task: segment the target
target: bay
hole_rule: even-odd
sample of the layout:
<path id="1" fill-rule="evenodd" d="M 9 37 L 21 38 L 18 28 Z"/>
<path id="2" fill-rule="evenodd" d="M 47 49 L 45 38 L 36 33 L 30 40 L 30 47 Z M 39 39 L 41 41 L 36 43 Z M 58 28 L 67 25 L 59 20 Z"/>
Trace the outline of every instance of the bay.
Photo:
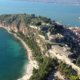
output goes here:
<path id="1" fill-rule="evenodd" d="M 25 72 L 24 69 L 24 67 L 27 62 L 27 58 L 25 50 L 21 44 L 22 43 L 18 43 L 20 42 L 18 41 L 10 34 L 5 30 L 1 28 L 0 29 L 0 80 L 16 80 L 21 77 L 22 77 L 24 72 Z"/>

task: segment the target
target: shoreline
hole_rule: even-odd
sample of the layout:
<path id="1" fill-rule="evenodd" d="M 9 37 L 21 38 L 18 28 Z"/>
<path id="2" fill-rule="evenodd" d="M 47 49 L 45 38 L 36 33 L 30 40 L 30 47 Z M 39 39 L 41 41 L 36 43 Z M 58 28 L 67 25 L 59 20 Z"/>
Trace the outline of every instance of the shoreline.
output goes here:
<path id="1" fill-rule="evenodd" d="M 8 33 L 13 35 L 17 40 L 19 40 L 22 45 L 25 49 L 27 54 L 28 62 L 28 64 L 27 62 L 24 68 L 25 70 L 23 77 L 19 79 L 16 80 L 29 80 L 32 75 L 33 69 L 34 68 L 38 69 L 38 65 L 37 61 L 34 60 L 32 55 L 32 51 L 31 50 L 25 42 L 24 40 L 23 40 L 18 36 L 14 33 L 10 33 L 12 32 L 6 27 L 0 25 L 0 29 L 1 28 L 5 29 Z"/>

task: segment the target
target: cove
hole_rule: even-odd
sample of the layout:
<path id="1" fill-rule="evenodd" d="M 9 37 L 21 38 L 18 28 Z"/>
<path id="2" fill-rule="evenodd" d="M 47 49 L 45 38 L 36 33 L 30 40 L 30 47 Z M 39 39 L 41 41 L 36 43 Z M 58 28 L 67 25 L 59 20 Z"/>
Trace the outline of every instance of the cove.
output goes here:
<path id="1" fill-rule="evenodd" d="M 0 80 L 16 80 L 21 77 L 23 76 L 24 71 L 24 67 L 27 62 L 27 57 L 26 52 L 24 48 L 21 43 L 17 40 L 10 34 L 5 30 L 1 28 L 0 29 Z"/>

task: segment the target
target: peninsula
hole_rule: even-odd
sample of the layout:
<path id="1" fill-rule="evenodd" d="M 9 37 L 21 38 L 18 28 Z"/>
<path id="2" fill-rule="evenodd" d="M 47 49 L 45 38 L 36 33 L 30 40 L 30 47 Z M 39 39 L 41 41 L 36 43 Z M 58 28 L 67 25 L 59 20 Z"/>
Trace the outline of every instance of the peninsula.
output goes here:
<path id="1" fill-rule="evenodd" d="M 25 48 L 27 53 L 26 55 L 28 58 L 28 64 L 25 66 L 26 70 L 24 73 L 23 77 L 20 79 L 17 80 L 79 80 L 80 78 L 80 44 L 80 28 L 78 27 L 73 27 L 65 26 L 59 23 L 54 20 L 52 20 L 49 18 L 44 17 L 40 16 L 36 16 L 35 14 L 28 15 L 30 14 L 8 14 L 6 15 L 0 15 L 0 28 L 4 28 L 5 29 L 17 39 L 22 43 L 24 48 Z"/>

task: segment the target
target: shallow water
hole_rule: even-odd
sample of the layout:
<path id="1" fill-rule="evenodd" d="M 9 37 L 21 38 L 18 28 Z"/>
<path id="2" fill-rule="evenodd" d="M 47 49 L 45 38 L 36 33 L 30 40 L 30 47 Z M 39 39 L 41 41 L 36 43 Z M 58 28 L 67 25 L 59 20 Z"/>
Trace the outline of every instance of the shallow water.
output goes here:
<path id="1" fill-rule="evenodd" d="M 27 61 L 27 58 L 25 50 L 21 44 L 20 45 L 19 41 L 16 40 L 13 36 L 8 33 L 6 32 L 8 31 L 3 30 L 5 29 L 0 28 L 0 80 L 16 80 L 22 76 L 24 71 L 24 67 Z"/>

